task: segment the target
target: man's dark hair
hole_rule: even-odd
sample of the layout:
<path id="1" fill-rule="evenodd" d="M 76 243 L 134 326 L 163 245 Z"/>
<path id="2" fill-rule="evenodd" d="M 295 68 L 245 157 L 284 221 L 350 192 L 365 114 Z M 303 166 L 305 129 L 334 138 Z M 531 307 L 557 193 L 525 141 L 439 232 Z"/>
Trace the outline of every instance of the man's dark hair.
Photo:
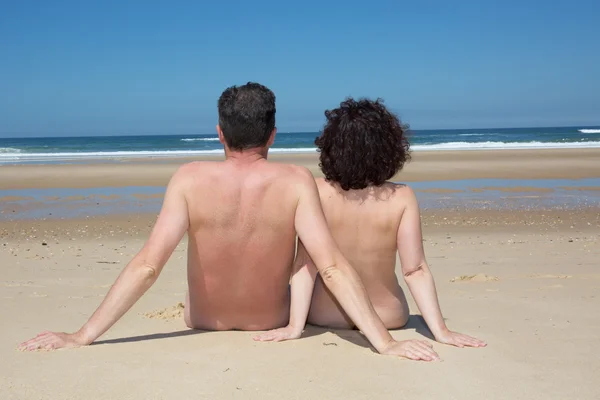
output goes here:
<path id="1" fill-rule="evenodd" d="M 245 85 L 229 87 L 223 92 L 218 101 L 219 124 L 226 142 L 229 148 L 237 151 L 264 146 L 266 145 L 275 126 L 275 116 L 276 110 L 274 93 L 266 87 L 257 83 L 249 82 Z"/>
<path id="2" fill-rule="evenodd" d="M 396 115 L 387 110 L 381 99 L 374 100 L 362 99 L 357 101 L 352 98 L 348 98 L 340 104 L 339 108 L 325 111 L 326 124 L 321 135 L 315 139 L 315 143 L 320 153 L 320 161 L 319 165 L 327 181 L 338 183 L 343 190 L 358 189 L 363 189 L 371 185 L 380 186 L 397 173 L 410 158 L 409 143 L 406 136 L 408 132 L 408 126 L 401 123 Z"/>

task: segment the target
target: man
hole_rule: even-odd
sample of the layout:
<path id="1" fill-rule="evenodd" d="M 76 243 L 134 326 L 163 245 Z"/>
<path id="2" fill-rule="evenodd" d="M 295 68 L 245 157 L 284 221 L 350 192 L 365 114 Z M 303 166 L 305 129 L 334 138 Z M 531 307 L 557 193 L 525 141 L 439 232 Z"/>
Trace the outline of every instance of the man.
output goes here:
<path id="1" fill-rule="evenodd" d="M 472 337 L 451 331 L 446 326 L 439 307 L 434 280 L 427 263 L 423 249 L 419 207 L 414 192 L 407 186 L 388 182 L 403 166 L 410 156 L 405 126 L 379 101 L 347 99 L 336 109 L 326 112 L 327 123 L 316 143 L 320 153 L 320 166 L 326 179 L 317 179 L 318 190 L 326 219 L 333 236 L 343 253 L 356 269 L 380 318 L 388 329 L 402 328 L 407 322 L 409 314 L 406 298 L 395 274 L 396 252 L 399 254 L 403 276 L 428 326 L 438 342 L 463 347 L 484 347 L 485 343 Z M 314 285 L 317 272 L 311 262 L 311 251 L 300 243 L 291 284 L 292 299 L 291 310 L 292 317 L 287 327 L 264 333 L 255 338 L 262 341 L 295 339 L 299 336 L 296 327 L 305 325 L 307 317 L 309 323 L 334 328 L 354 328 L 353 320 L 336 302 L 336 296 L 320 276 Z"/>
<path id="2" fill-rule="evenodd" d="M 273 164 L 266 161 L 268 150 L 275 138 L 275 96 L 269 89 L 255 82 L 239 87 L 230 87 L 223 92 L 218 102 L 219 120 L 217 131 L 227 159 L 223 162 L 196 162 L 184 165 L 173 175 L 167 187 L 162 209 L 148 241 L 122 272 L 100 306 L 80 330 L 72 334 L 52 332 L 45 332 L 22 345 L 24 349 L 72 347 L 91 344 L 121 318 L 156 280 L 169 257 L 186 232 L 188 236 L 188 290 L 185 307 L 185 322 L 190 328 L 208 330 L 265 330 L 284 326 L 289 321 L 289 299 L 288 284 L 291 274 L 297 234 L 321 275 L 324 282 L 356 325 L 379 353 L 408 357 L 416 352 L 424 358 L 438 357 L 427 342 L 413 341 L 395 342 L 375 312 L 360 279 L 339 250 L 328 229 L 322 210 L 315 181 L 307 169 L 292 165 Z"/>

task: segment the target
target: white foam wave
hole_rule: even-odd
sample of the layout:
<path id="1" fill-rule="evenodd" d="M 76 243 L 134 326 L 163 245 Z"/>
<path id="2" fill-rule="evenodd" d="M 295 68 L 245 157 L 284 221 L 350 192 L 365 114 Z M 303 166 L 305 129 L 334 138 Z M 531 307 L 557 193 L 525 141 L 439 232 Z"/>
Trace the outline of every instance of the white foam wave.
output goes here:
<path id="1" fill-rule="evenodd" d="M 73 160 L 147 158 L 190 157 L 206 155 L 222 155 L 224 150 L 220 149 L 191 151 L 126 151 L 104 152 L 76 152 L 54 153 L 23 153 L 18 149 L 11 149 L 11 152 L 0 152 L 0 163 L 5 162 L 57 161 Z M 466 142 L 453 142 L 423 145 L 414 145 L 410 148 L 415 151 L 469 150 L 540 149 L 583 148 L 600 148 L 600 141 L 592 141 L 590 142 L 566 142 L 562 143 L 544 142 L 482 142 L 478 143 Z M 269 153 L 311 153 L 316 152 L 316 148 L 272 148 Z"/>
<path id="2" fill-rule="evenodd" d="M 466 133 L 462 134 L 457 135 L 459 136 L 483 136 L 486 134 L 480 133 Z"/>
<path id="3" fill-rule="evenodd" d="M 488 141 L 475 143 L 471 142 L 450 142 L 437 144 L 423 145 L 417 145 L 411 146 L 411 150 L 420 151 L 443 150 L 475 150 L 498 149 L 551 149 L 574 148 L 600 148 L 600 141 L 580 142 L 564 142 L 560 143 L 556 142 L 495 142 Z"/>
<path id="4" fill-rule="evenodd" d="M 581 130 L 577 130 L 581 133 L 587 133 L 585 134 L 594 133 L 600 133 L 600 129 L 579 129 Z"/>
<path id="5" fill-rule="evenodd" d="M 0 162 L 5 161 L 16 161 L 65 160 L 92 159 L 112 159 L 154 157 L 187 157 L 201 155 L 219 155 L 224 153 L 222 149 L 215 149 L 211 150 L 184 151 L 179 150 L 169 151 L 126 151 L 104 152 L 73 152 L 51 153 L 20 153 L 16 152 L 6 153 L 0 153 Z M 316 148 L 274 148 L 269 151 L 273 153 L 293 153 L 298 152 L 303 153 L 316 151 Z"/>
<path id="6" fill-rule="evenodd" d="M 221 150 L 206 150 L 204 151 L 126 151 L 104 152 L 70 152 L 48 153 L 12 153 L 0 154 L 0 161 L 5 158 L 9 158 L 13 157 L 21 160 L 44 159 L 72 159 L 95 158 L 119 158 L 142 157 L 158 157 L 189 156 L 199 154 L 218 154 L 224 152 Z"/>
<path id="7" fill-rule="evenodd" d="M 220 139 L 218 138 L 211 137 L 209 138 L 185 138 L 180 140 L 186 142 L 201 141 L 217 141 Z"/>
<path id="8" fill-rule="evenodd" d="M 8 147 L 4 148 L 0 147 L 0 154 L 5 153 L 21 153 L 21 150 L 16 148 L 12 148 Z"/>

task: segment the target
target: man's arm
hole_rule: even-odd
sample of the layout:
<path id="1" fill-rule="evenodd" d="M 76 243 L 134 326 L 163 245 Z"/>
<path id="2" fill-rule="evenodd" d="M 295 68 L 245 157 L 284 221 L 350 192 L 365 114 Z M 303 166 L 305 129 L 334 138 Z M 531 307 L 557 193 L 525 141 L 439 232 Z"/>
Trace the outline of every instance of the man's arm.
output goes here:
<path id="1" fill-rule="evenodd" d="M 376 313 L 365 289 L 358 275 L 340 251 L 329 230 L 321 205 L 316 184 L 309 170 L 303 169 L 297 186 L 299 196 L 295 219 L 295 227 L 299 238 L 303 243 L 326 285 L 335 297 L 346 313 L 363 333 L 379 353 L 399 356 L 413 359 L 432 360 L 437 358 L 437 354 L 431 350 L 431 345 L 423 341 L 413 341 L 397 342 L 393 339 Z"/>
<path id="2" fill-rule="evenodd" d="M 42 348 L 48 349 L 66 347 L 73 347 L 90 344 L 103 334 L 132 307 L 143 294 L 154 284 L 167 261 L 187 230 L 189 225 L 188 210 L 183 188 L 185 184 L 185 177 L 180 168 L 173 176 L 166 190 L 162 208 L 148 241 L 140 251 L 123 270 L 98 308 L 80 330 L 73 334 L 69 334 L 58 332 L 45 332 L 24 343 L 20 347 L 27 350 Z"/>
<path id="3" fill-rule="evenodd" d="M 298 241 L 298 251 L 294 263 L 292 276 L 290 284 L 291 293 L 290 312 L 290 316 L 288 326 L 268 331 L 256 336 L 253 340 L 262 341 L 281 341 L 301 338 L 300 337 L 305 326 L 310 307 L 317 271 L 312 261 L 306 252 L 305 248 L 301 241 Z"/>
<path id="4" fill-rule="evenodd" d="M 407 192 L 405 197 L 406 203 L 405 209 L 402 215 L 397 236 L 398 251 L 404 278 L 415 301 L 427 325 L 438 342 L 455 345 L 461 347 L 467 346 L 482 347 L 485 343 L 477 339 L 450 331 L 445 324 L 440 308 L 434 280 L 426 260 L 423 245 L 419 206 L 415 195 L 411 188 L 405 187 Z"/>

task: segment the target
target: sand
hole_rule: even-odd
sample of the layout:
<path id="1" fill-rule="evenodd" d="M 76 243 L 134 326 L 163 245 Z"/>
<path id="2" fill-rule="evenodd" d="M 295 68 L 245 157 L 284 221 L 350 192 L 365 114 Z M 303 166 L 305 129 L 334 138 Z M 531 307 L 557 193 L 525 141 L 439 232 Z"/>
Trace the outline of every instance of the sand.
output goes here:
<path id="1" fill-rule="evenodd" d="M 600 313 L 600 214 L 597 207 L 571 209 L 513 211 L 491 210 L 427 210 L 423 217 L 425 250 L 436 280 L 442 310 L 450 328 L 488 341 L 487 349 L 460 349 L 433 343 L 443 362 L 431 363 L 404 361 L 375 354 L 358 332 L 330 331 L 309 326 L 300 340 L 278 343 L 254 343 L 251 332 L 199 332 L 186 329 L 181 315 L 186 286 L 185 241 L 178 246 L 159 279 L 126 316 L 91 347 L 50 352 L 19 352 L 15 346 L 43 330 L 75 331 L 95 309 L 123 267 L 142 246 L 156 215 L 143 213 L 82 219 L 0 220 L 0 293 L 3 328 L 0 332 L 0 399 L 9 399 L 295 399 L 600 399 L 600 388 L 595 381 L 600 372 Z M 66 168 L 61 166 L 13 167 L 27 171 L 20 183 L 25 188 L 40 182 L 36 176 L 58 172 L 51 184 L 60 188 L 83 183 L 82 177 L 95 176 L 94 186 L 118 186 L 129 180 L 118 166 L 98 165 Z M 411 319 L 408 328 L 391 332 L 396 339 L 425 338 L 429 335 L 410 296 Z M 600 177 L 599 167 L 589 163 L 589 173 L 579 172 L 576 157 L 562 156 L 572 177 Z M 435 173 L 431 166 L 413 165 L 415 176 L 429 171 L 428 180 L 447 179 L 446 172 Z M 493 170 L 479 161 L 477 170 L 457 175 L 484 178 Z M 465 152 L 475 166 L 479 152 Z M 19 180 L 4 181 L 0 185 L 16 188 Z M 151 165 L 158 170 L 175 167 L 169 163 Z M 519 163 L 501 169 L 516 174 Z M 541 170 L 522 174 L 535 177 Z M 156 185 L 164 178 L 154 177 Z"/>

